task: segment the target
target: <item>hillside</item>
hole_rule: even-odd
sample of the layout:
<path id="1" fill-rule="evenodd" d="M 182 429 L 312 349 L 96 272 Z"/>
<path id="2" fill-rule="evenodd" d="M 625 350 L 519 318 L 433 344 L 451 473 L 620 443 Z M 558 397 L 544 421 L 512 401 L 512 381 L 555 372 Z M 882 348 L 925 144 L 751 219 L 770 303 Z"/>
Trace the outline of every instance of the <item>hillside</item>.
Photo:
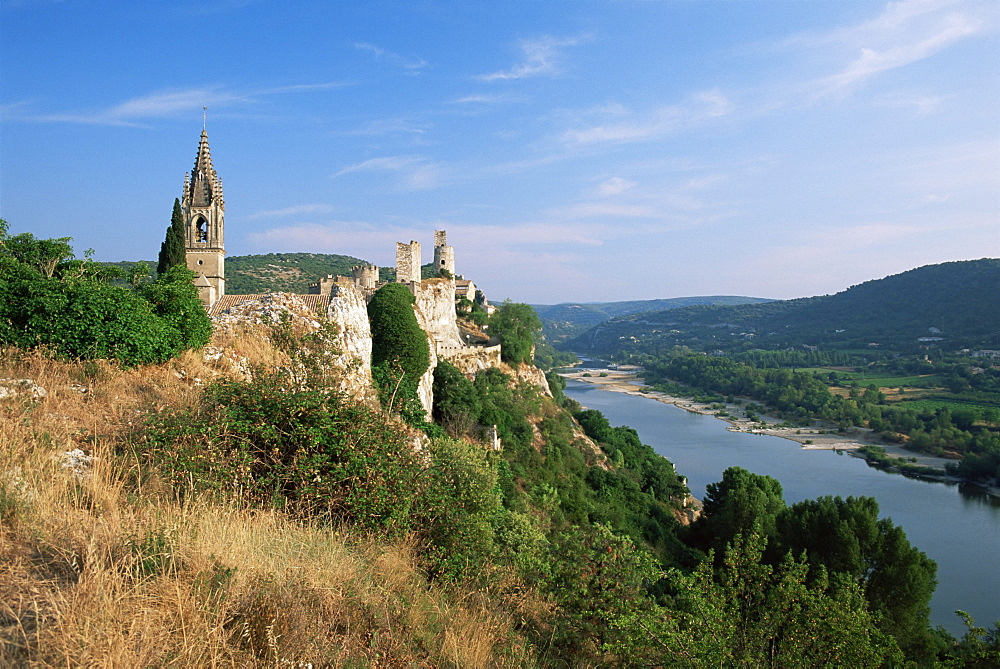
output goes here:
<path id="1" fill-rule="evenodd" d="M 914 351 L 920 346 L 946 346 L 950 349 L 1000 346 L 1000 259 L 983 259 L 931 265 L 853 286 L 837 294 L 775 302 L 729 306 L 692 306 L 619 317 L 600 324 L 565 345 L 569 349 L 609 354 L 621 350 L 652 352 L 683 344 L 697 350 L 739 351 L 752 348 L 771 349 L 807 346 L 844 350 L 854 349 Z"/>
<path id="2" fill-rule="evenodd" d="M 554 305 L 532 305 L 543 322 L 543 333 L 548 340 L 556 344 L 579 335 L 590 328 L 613 318 L 645 312 L 667 310 L 696 305 L 735 305 L 768 302 L 767 298 L 760 298 L 737 296 L 697 296 L 691 297 L 599 303 L 562 303 Z"/>
<path id="3" fill-rule="evenodd" d="M 309 285 L 325 275 L 350 276 L 352 267 L 368 262 L 349 256 L 333 254 L 299 253 L 284 253 L 259 255 L 233 256 L 226 259 L 227 278 L 226 283 L 226 292 L 230 294 L 252 294 L 279 291 L 303 294 L 308 292 Z"/>

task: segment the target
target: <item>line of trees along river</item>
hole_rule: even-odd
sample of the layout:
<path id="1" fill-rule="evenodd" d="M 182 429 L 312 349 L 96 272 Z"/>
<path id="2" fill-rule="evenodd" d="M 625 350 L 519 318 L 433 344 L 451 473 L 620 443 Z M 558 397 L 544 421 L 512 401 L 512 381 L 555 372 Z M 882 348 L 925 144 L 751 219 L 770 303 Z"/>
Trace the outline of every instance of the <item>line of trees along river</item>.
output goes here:
<path id="1" fill-rule="evenodd" d="M 602 390 L 590 384 L 569 380 L 565 394 L 588 408 L 600 410 L 612 424 L 634 427 L 642 440 L 674 463 L 679 474 L 686 476 L 693 494 L 702 499 L 707 485 L 721 480 L 725 468 L 736 466 L 780 480 L 787 504 L 823 496 L 869 496 L 877 499 L 882 514 L 904 529 L 911 543 L 937 562 L 938 585 L 932 601 L 932 622 L 960 636 L 965 628 L 953 611 L 960 609 L 970 613 L 981 626 L 1000 620 L 1000 567 L 1000 501 L 969 488 L 917 480 L 872 469 L 862 460 L 830 451 L 803 449 L 793 442 L 781 438 L 728 431 L 726 423 L 713 417 L 691 413 L 649 398 Z"/>

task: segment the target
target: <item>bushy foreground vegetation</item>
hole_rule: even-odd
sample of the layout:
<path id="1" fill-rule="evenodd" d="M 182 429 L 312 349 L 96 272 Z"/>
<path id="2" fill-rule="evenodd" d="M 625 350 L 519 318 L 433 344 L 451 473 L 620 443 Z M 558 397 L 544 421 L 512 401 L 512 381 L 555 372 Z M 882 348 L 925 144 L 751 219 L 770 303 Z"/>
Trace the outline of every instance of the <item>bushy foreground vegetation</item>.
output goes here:
<path id="1" fill-rule="evenodd" d="M 440 437 L 413 451 L 414 433 L 406 425 L 316 387 L 291 390 L 272 374 L 243 378 L 225 359 L 249 361 L 270 369 L 290 365 L 283 353 L 249 332 L 218 342 L 232 355 L 210 364 L 191 352 L 171 363 L 129 370 L 104 362 L 72 364 L 7 348 L 0 359 L 0 376 L 32 379 L 49 390 L 44 398 L 0 402 L 0 504 L 2 555 L 3 664 L 86 665 L 271 666 L 277 664 L 491 666 L 658 663 L 672 666 L 830 664 L 873 666 L 900 656 L 895 640 L 881 623 L 886 615 L 869 602 L 866 584 L 795 551 L 773 560 L 767 554 L 780 538 L 781 501 L 742 515 L 744 525 L 731 524 L 734 511 L 761 482 L 742 473 L 720 484 L 705 520 L 685 530 L 670 513 L 684 490 L 665 461 L 655 461 L 627 428 L 610 428 L 597 412 L 579 413 L 589 432 L 607 440 L 599 451 L 586 451 L 554 400 L 490 371 L 472 385 L 498 416 L 509 415 L 502 454 L 456 437 Z M 995 639 L 982 630 L 958 646 L 931 650 L 955 666 L 995 651 Z M 706 537 L 724 547 L 703 559 L 699 543 Z"/>
<path id="2" fill-rule="evenodd" d="M 209 340 L 211 325 L 192 283 L 193 273 L 180 266 L 170 268 L 151 283 L 142 281 L 148 269 L 141 265 L 127 277 L 111 266 L 75 258 L 68 238 L 41 240 L 28 233 L 9 236 L 7 222 L 0 220 L 0 345 L 13 345 L 25 348 L 44 346 L 67 359 L 115 359 L 128 366 L 166 361 L 185 349 L 203 346 Z"/>

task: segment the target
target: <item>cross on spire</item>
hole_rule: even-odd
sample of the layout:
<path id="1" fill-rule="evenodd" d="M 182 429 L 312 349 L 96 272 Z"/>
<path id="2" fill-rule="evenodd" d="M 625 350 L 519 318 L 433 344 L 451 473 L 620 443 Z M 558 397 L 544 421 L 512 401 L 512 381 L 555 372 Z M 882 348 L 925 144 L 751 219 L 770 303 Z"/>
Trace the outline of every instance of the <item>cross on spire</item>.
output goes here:
<path id="1" fill-rule="evenodd" d="M 203 106 L 203 131 L 207 131 L 207 106 Z"/>

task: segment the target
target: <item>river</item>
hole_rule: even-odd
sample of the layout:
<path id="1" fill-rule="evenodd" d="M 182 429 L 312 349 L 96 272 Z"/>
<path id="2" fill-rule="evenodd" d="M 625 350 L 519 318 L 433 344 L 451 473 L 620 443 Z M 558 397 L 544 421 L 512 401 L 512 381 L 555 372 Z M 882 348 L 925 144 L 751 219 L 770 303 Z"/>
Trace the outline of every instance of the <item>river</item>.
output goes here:
<path id="1" fill-rule="evenodd" d="M 645 397 L 603 390 L 584 382 L 567 380 L 566 394 L 587 408 L 600 410 L 612 424 L 634 427 L 642 440 L 672 462 L 679 474 L 686 476 L 693 495 L 703 499 L 706 485 L 720 480 L 726 467 L 738 466 L 758 474 L 773 476 L 781 482 L 787 504 L 826 495 L 876 497 L 882 514 L 904 529 L 910 542 L 937 562 L 938 585 L 931 603 L 931 621 L 960 636 L 966 630 L 954 611 L 960 609 L 970 613 L 981 627 L 1000 620 L 1000 501 L 965 486 L 916 480 L 870 468 L 863 460 L 831 451 L 804 449 L 792 441 L 776 437 L 728 431 L 726 422 L 713 417 L 694 413 Z"/>

